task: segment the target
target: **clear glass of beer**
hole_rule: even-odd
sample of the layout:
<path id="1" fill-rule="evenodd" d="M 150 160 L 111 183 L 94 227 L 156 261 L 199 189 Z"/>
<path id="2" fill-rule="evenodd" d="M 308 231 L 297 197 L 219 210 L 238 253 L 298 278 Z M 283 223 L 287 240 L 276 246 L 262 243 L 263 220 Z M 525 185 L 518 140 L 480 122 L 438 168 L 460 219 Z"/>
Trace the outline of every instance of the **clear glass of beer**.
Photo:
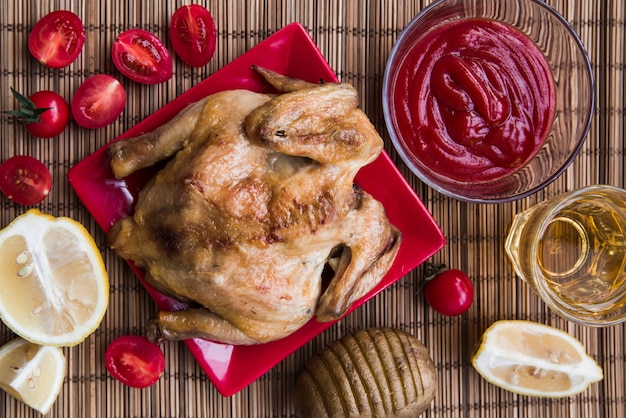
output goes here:
<path id="1" fill-rule="evenodd" d="M 530 285 L 553 311 L 571 321 L 590 326 L 609 326 L 626 320 L 626 190 L 604 185 L 594 185 L 557 196 L 516 215 L 506 241 L 506 251 L 518 275 Z"/>

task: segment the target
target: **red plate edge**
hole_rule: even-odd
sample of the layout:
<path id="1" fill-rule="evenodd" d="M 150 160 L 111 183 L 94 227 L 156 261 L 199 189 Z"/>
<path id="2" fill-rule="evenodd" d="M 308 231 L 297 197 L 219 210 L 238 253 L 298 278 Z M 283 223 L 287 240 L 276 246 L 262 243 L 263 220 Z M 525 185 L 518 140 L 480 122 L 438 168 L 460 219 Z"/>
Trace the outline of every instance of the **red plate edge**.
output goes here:
<path id="1" fill-rule="evenodd" d="M 288 75 L 311 81 L 337 81 L 336 76 L 304 27 L 297 22 L 286 26 L 145 119 L 114 140 L 126 138 L 154 129 L 174 116 L 188 104 L 209 94 L 225 89 L 244 88 L 255 91 L 267 90 L 267 86 L 250 68 L 250 64 L 257 64 Z M 403 241 L 394 265 L 378 287 L 352 306 L 348 313 L 353 311 L 412 270 L 442 248 L 445 243 L 445 238 L 436 222 L 384 150 L 380 157 L 358 173 L 355 181 L 385 206 L 389 218 L 403 233 Z M 306 343 L 336 322 L 320 323 L 313 318 L 307 325 L 285 339 L 266 344 L 251 346 L 235 346 L 198 339 L 185 340 L 186 345 L 220 393 L 225 396 L 230 396 L 240 391 Z M 67 178 L 78 196 L 103 230 L 107 232 L 114 223 L 131 212 L 134 197 L 153 172 L 147 169 L 124 180 L 115 180 L 110 170 L 106 145 L 71 168 Z M 142 272 L 130 264 L 160 309 L 179 309 L 185 306 L 172 298 L 161 295 L 144 282 Z"/>

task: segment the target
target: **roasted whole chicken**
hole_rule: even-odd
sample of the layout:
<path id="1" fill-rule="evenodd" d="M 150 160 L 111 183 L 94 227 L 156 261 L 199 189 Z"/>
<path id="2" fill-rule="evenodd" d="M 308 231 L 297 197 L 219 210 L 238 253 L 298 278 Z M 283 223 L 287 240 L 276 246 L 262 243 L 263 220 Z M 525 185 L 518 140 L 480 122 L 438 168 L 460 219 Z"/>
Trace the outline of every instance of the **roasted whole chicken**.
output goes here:
<path id="1" fill-rule="evenodd" d="M 190 309 L 160 313 L 151 323 L 152 337 L 176 340 L 197 337 L 238 345 L 258 344 L 280 339 L 300 328 L 315 315 L 320 322 L 340 318 L 353 303 L 375 287 L 390 268 L 400 246 L 401 232 L 388 221 L 382 205 L 353 183 L 357 170 L 376 159 L 383 147 L 382 139 L 358 105 L 357 91 L 347 83 L 310 84 L 257 67 L 253 68 L 282 94 L 270 95 L 241 90 L 218 92 L 188 106 L 172 120 L 152 132 L 131 139 L 114 142 L 109 149 L 112 170 L 118 179 L 165 159 L 173 157 L 138 194 L 134 214 L 117 222 L 109 232 L 108 241 L 117 254 L 145 270 L 145 280 L 158 291 L 189 303 Z"/>

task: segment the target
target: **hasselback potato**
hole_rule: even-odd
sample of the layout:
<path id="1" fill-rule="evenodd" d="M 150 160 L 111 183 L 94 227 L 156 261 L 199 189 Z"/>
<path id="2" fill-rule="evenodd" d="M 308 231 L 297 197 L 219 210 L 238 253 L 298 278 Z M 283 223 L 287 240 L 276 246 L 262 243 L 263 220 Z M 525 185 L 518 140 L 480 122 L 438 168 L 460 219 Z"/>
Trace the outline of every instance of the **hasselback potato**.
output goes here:
<path id="1" fill-rule="evenodd" d="M 294 399 L 298 417 L 416 417 L 428 408 L 435 395 L 436 385 L 436 372 L 432 359 L 423 344 L 413 336 L 398 329 L 386 328 L 372 328 L 357 331 L 326 347 L 323 351 L 311 358 L 298 376 L 294 390 Z"/>

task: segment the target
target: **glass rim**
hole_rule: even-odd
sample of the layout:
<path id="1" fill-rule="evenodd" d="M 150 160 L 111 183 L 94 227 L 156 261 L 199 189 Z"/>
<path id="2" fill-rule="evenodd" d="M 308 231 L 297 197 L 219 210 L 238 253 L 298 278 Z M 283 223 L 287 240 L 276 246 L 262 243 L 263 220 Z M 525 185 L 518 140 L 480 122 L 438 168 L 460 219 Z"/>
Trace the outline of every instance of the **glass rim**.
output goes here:
<path id="1" fill-rule="evenodd" d="M 435 9 L 441 7 L 446 3 L 455 3 L 462 4 L 465 0 L 438 0 L 427 6 L 412 18 L 399 35 L 390 52 L 385 68 L 382 87 L 382 101 L 383 115 L 387 131 L 395 149 L 409 170 L 428 186 L 442 194 L 460 201 L 475 203 L 494 204 L 511 202 L 524 198 L 541 190 L 554 181 L 571 165 L 578 155 L 589 133 L 592 123 L 596 100 L 595 93 L 596 82 L 590 58 L 586 49 L 580 37 L 573 27 L 559 12 L 543 0 L 524 0 L 548 11 L 567 30 L 583 59 L 584 68 L 583 72 L 589 83 L 589 92 L 588 111 L 585 116 L 585 120 L 581 125 L 581 132 L 568 156 L 557 169 L 543 180 L 529 189 L 498 197 L 482 197 L 475 194 L 467 195 L 450 189 L 449 186 L 456 183 L 461 191 L 464 186 L 477 186 L 498 184 L 503 178 L 485 182 L 457 182 L 446 177 L 447 185 L 441 184 L 431 177 L 425 169 L 421 169 L 405 148 L 401 133 L 396 132 L 390 94 L 395 81 L 394 67 L 403 59 L 399 51 L 410 41 L 409 37 L 412 27 L 426 15 Z M 522 170 L 528 163 L 515 170 L 512 174 Z"/>

